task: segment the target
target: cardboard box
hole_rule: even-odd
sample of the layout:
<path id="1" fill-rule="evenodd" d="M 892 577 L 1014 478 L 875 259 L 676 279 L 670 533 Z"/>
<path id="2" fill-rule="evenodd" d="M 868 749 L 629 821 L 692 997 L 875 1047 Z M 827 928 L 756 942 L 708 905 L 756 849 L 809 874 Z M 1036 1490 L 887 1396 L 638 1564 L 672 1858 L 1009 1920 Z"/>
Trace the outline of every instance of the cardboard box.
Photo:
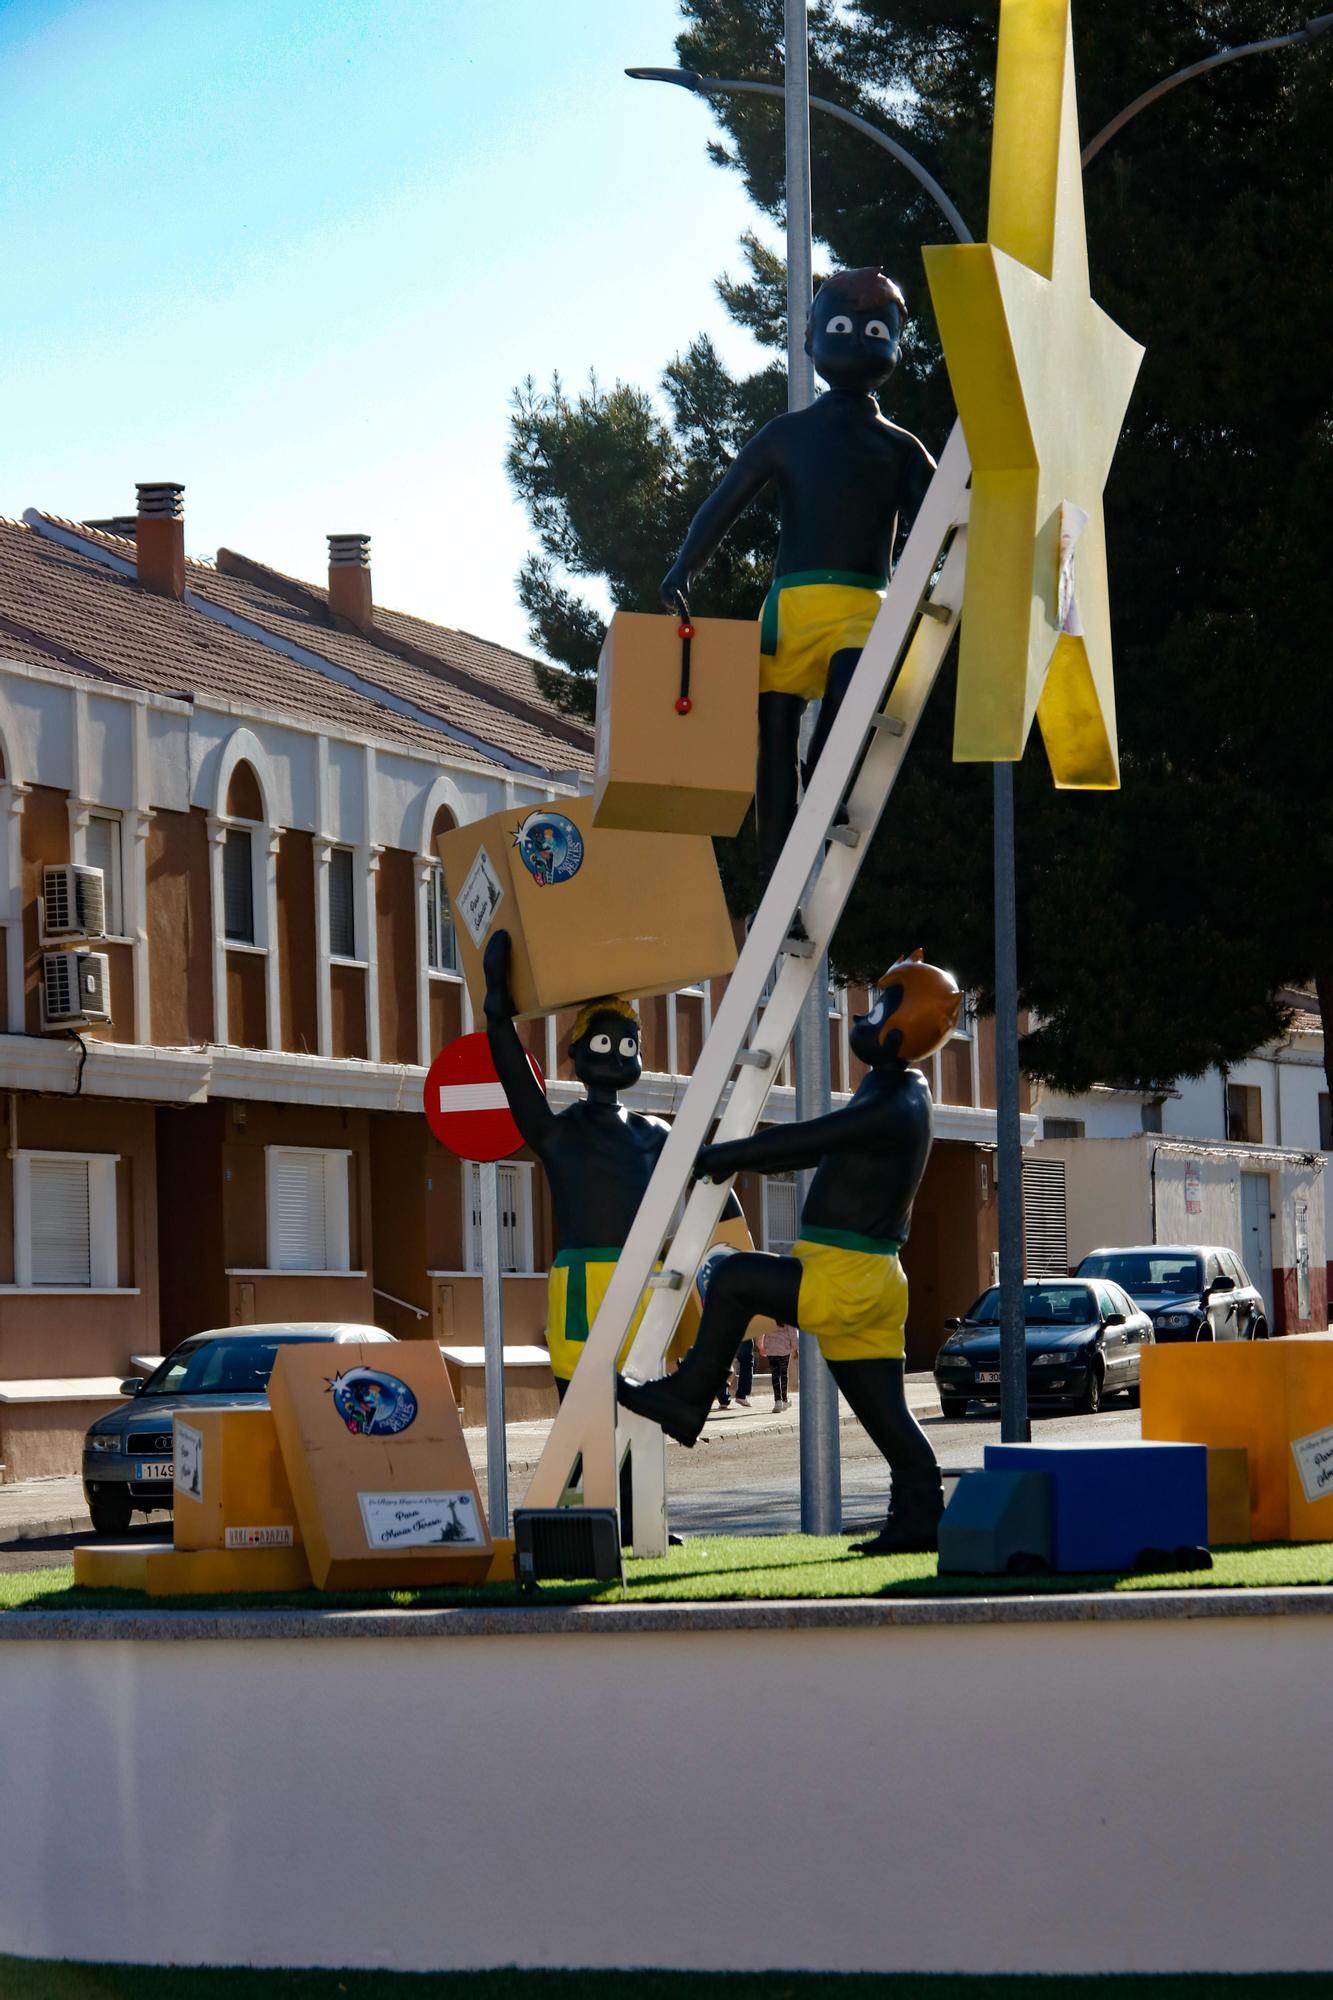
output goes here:
<path id="1" fill-rule="evenodd" d="M 443 1357 L 434 1343 L 421 1341 L 393 1345 L 300 1343 L 281 1347 L 269 1386 L 270 1403 L 314 1582 L 319 1589 L 357 1588 L 392 1589 L 401 1584 L 436 1585 L 484 1581 L 491 1567 L 492 1544 Z"/>
<path id="2" fill-rule="evenodd" d="M 617 611 L 610 622 L 599 661 L 594 789 L 594 822 L 598 827 L 734 837 L 743 823 L 754 793 L 759 669 L 759 625 L 754 621 L 695 618 L 691 654 L 688 715 L 678 714 L 682 646 L 675 617 Z"/>
<path id="3" fill-rule="evenodd" d="M 1145 1346 L 1142 1356 L 1142 1431 L 1145 1438 L 1188 1440 L 1211 1446 L 1247 1449 L 1253 1540 L 1333 1541 L 1333 1335 L 1305 1335 L 1258 1342 L 1186 1343 Z"/>
<path id="4" fill-rule="evenodd" d="M 296 1547 L 302 1542 L 295 1504 L 284 1466 L 270 1408 L 198 1408 L 174 1417 L 173 1539 L 176 1550 L 239 1549 L 247 1553 L 266 1548 Z"/>
<path id="5" fill-rule="evenodd" d="M 601 829 L 592 824 L 592 801 L 584 796 L 547 806 L 512 809 L 446 833 L 438 840 L 462 964 L 474 1008 L 480 1017 L 486 994 L 481 955 L 493 931 L 506 929 L 512 939 L 510 989 L 520 1016 L 548 1014 L 606 994 L 647 995 L 674 990 L 734 970 L 736 948 L 710 838 Z"/>

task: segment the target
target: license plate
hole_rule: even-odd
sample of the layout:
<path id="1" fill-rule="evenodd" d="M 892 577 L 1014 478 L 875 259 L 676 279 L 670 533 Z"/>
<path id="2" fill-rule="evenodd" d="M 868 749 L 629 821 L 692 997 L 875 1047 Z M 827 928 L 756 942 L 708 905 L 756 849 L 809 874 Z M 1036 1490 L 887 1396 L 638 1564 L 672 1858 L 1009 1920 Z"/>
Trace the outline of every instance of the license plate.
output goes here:
<path id="1" fill-rule="evenodd" d="M 174 1475 L 174 1462 L 169 1459 L 136 1461 L 134 1471 L 134 1479 L 139 1482 L 172 1482 Z"/>
<path id="2" fill-rule="evenodd" d="M 999 1371 L 983 1370 L 978 1369 L 975 1373 L 976 1383 L 988 1385 L 999 1385 L 1001 1378 Z"/>

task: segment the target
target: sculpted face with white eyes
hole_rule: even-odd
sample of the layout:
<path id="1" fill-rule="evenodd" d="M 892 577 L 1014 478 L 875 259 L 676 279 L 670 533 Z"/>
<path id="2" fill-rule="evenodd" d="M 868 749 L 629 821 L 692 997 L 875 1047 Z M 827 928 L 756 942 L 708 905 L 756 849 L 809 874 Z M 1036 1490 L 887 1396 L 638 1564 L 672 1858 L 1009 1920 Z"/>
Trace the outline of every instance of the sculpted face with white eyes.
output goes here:
<path id="1" fill-rule="evenodd" d="M 577 1077 L 590 1092 L 618 1092 L 631 1088 L 640 1078 L 642 1070 L 638 1021 L 617 1008 L 608 1007 L 593 1014 L 580 1037 L 571 1044 L 570 1054 Z"/>
<path id="2" fill-rule="evenodd" d="M 806 347 L 820 376 L 833 388 L 871 394 L 888 379 L 899 359 L 902 322 L 902 302 L 896 286 L 876 271 L 841 274 L 822 287 L 812 306 L 806 334 Z"/>

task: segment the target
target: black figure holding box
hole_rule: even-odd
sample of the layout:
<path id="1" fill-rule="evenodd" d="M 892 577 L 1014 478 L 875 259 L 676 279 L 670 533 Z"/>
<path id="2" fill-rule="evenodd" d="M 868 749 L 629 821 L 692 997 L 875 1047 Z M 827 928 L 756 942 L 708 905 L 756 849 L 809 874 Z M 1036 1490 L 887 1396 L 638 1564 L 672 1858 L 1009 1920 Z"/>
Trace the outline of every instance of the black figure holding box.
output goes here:
<path id="1" fill-rule="evenodd" d="M 898 361 L 904 302 L 898 286 L 873 267 L 836 273 L 820 288 L 810 311 L 804 345 L 830 389 L 805 410 L 776 417 L 743 447 L 718 487 L 696 513 L 680 553 L 660 586 L 663 605 L 677 614 L 694 578 L 736 520 L 771 480 L 778 485 L 781 524 L 775 577 L 762 611 L 756 811 L 761 885 L 766 887 L 795 815 L 798 792 L 798 738 L 805 702 L 816 697 L 823 703 L 805 770 L 807 779 L 826 739 L 887 587 L 899 523 L 915 516 L 935 463 L 916 437 L 883 418 L 874 392 L 887 381 Z"/>
<path id="2" fill-rule="evenodd" d="M 875 1554 L 934 1549 L 942 1506 L 941 1476 L 931 1446 L 907 1407 L 904 1384 L 907 1283 L 898 1254 L 910 1228 L 912 1206 L 931 1148 L 931 1098 L 924 1075 L 910 1066 L 946 1041 L 958 1019 L 962 996 L 952 977 L 915 955 L 889 968 L 872 1009 L 851 1025 L 851 1050 L 870 1070 L 846 1107 L 805 1123 L 770 1127 L 749 1137 L 703 1148 L 697 1170 L 719 1183 L 745 1168 L 765 1172 L 816 1168 L 791 1256 L 739 1252 L 722 1263 L 708 1284 L 699 1336 L 675 1373 L 647 1383 L 618 1382 L 619 1401 L 687 1446 L 694 1444 L 753 1315 L 761 1314 L 816 1335 L 839 1389 L 891 1468 L 891 1507 L 882 1532 L 856 1549 Z"/>

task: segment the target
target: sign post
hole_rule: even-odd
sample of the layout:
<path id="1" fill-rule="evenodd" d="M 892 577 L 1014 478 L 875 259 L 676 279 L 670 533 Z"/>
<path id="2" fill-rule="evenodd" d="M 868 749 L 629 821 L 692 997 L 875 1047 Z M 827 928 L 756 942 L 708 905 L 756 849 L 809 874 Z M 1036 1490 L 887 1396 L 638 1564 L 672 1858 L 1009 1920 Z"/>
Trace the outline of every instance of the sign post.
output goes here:
<path id="1" fill-rule="evenodd" d="M 423 1093 L 426 1118 L 437 1140 L 459 1157 L 479 1164 L 483 1324 L 487 1426 L 487 1506 L 492 1536 L 509 1534 L 509 1519 L 504 1374 L 503 1311 L 500 1254 L 498 1161 L 519 1150 L 523 1143 L 492 1061 L 486 1034 L 479 1032 L 460 1036 L 436 1056 L 428 1072 Z M 539 1086 L 545 1087 L 540 1069 L 530 1054 L 528 1058 Z"/>

